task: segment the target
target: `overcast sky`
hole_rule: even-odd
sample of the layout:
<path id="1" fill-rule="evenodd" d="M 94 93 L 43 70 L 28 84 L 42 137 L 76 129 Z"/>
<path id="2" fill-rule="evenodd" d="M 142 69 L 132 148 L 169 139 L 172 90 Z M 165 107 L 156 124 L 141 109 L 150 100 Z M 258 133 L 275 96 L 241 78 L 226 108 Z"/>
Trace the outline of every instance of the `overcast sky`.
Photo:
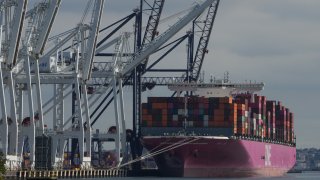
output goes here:
<path id="1" fill-rule="evenodd" d="M 298 147 L 320 147 L 320 120 L 319 116 L 320 88 L 319 72 L 320 66 L 320 10 L 320 0 L 221 0 L 221 2 L 209 45 L 209 53 L 206 58 L 203 68 L 207 76 L 212 75 L 222 77 L 225 71 L 229 71 L 232 81 L 256 80 L 265 82 L 266 86 L 262 94 L 271 100 L 280 100 L 295 113 L 295 125 Z M 79 22 L 86 4 L 87 0 L 63 0 L 52 34 L 56 34 L 74 27 Z M 103 27 L 131 13 L 134 8 L 138 7 L 138 0 L 106 0 L 102 23 Z M 164 9 L 163 18 L 188 8 L 193 4 L 196 0 L 167 0 Z M 171 62 L 170 66 L 179 65 L 185 62 L 186 52 L 186 42 L 163 62 L 162 67 L 169 64 L 164 62 Z M 113 119 L 114 115 L 111 109 L 104 114 L 104 118 Z M 159 91 L 146 92 L 144 96 L 157 96 Z M 132 31 L 132 22 L 117 34 L 124 31 Z M 132 95 L 129 89 L 126 89 L 127 103 Z M 127 106 L 127 119 L 131 118 L 131 107 Z M 102 128 L 106 123 L 101 120 L 96 127 Z M 169 27 L 170 21 L 159 28 L 163 30 Z M 182 30 L 180 34 L 184 34 L 190 26 Z M 114 124 L 112 119 L 109 123 Z"/>

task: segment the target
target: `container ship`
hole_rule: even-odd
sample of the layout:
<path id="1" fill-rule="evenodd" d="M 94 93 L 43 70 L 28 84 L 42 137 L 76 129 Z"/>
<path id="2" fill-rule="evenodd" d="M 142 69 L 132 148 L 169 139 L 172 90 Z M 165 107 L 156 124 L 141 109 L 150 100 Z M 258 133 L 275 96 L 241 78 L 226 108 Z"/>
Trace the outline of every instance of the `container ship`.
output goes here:
<path id="1" fill-rule="evenodd" d="M 153 157 L 162 176 L 189 177 L 245 177 L 268 176 L 282 176 L 294 166 L 296 159 L 296 154 L 293 113 L 279 101 L 272 101 L 263 96 L 256 94 L 264 88 L 264 83 L 232 83 L 227 80 L 216 80 L 210 83 L 202 83 L 198 84 L 184 83 L 169 85 L 169 89 L 176 92 L 189 92 L 185 97 L 168 97 L 148 97 L 147 102 L 142 104 L 142 122 L 141 129 L 143 145 Z"/>

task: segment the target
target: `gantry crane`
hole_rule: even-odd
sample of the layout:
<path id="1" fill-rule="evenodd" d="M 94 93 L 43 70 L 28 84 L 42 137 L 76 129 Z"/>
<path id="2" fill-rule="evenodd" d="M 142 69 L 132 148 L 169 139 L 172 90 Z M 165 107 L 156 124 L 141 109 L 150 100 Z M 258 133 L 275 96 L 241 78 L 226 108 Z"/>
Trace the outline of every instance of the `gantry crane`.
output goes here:
<path id="1" fill-rule="evenodd" d="M 25 146 L 24 142 L 26 137 L 29 141 L 30 149 L 30 158 L 32 169 L 35 164 L 35 144 L 35 140 L 36 136 L 42 136 L 44 132 L 44 128 L 42 104 L 42 95 L 40 83 L 39 65 L 39 61 L 40 57 L 43 53 L 46 42 L 49 35 L 58 10 L 60 6 L 61 0 L 51 0 L 49 1 L 43 1 L 39 3 L 32 9 L 27 12 L 26 17 L 27 21 L 28 21 L 22 46 L 19 52 L 20 56 L 19 61 L 17 65 L 18 70 L 17 75 L 24 74 L 25 78 L 24 83 L 26 84 L 26 88 L 28 99 L 29 111 L 29 115 L 28 119 L 24 119 L 21 122 L 19 138 L 19 153 L 21 157 L 24 150 Z M 16 89 L 18 95 L 17 99 L 20 111 L 23 109 L 23 98 L 22 89 Z M 35 79 L 35 83 L 34 81 L 36 91 L 34 94 L 32 84 L 32 77 L 31 68 L 33 68 L 33 72 Z M 37 110 L 35 110 L 34 101 L 34 96 L 36 96 L 37 102 Z M 19 111 L 20 115 L 24 112 Z M 18 66 L 22 64 L 23 68 Z M 30 122 L 23 122 L 28 121 Z"/>
<path id="2" fill-rule="evenodd" d="M 101 19 L 104 5 L 104 0 L 95 0 L 93 6 L 92 15 L 90 25 L 83 24 L 79 24 L 66 38 L 62 40 L 54 47 L 47 52 L 44 57 L 49 57 L 71 39 L 75 37 L 75 43 L 73 48 L 75 55 L 74 70 L 68 75 L 70 79 L 72 79 L 73 88 L 70 92 L 76 92 L 72 95 L 75 95 L 74 112 L 72 115 L 73 122 L 71 128 L 67 129 L 65 124 L 63 115 L 64 97 L 63 89 L 65 89 L 63 84 L 55 88 L 55 94 L 56 92 L 58 97 L 54 98 L 55 103 L 56 120 L 54 126 L 57 132 L 53 139 L 53 147 L 52 160 L 55 168 L 61 166 L 61 162 L 63 161 L 63 151 L 65 147 L 65 141 L 72 139 L 74 144 L 79 147 L 80 163 L 83 168 L 91 168 L 91 139 L 92 135 L 91 128 L 84 128 L 84 121 L 89 124 L 90 124 L 89 110 L 87 88 L 87 83 L 91 76 L 92 65 L 95 52 Z M 86 31 L 88 31 L 88 37 L 85 36 Z M 60 53 L 62 59 L 62 53 Z M 65 84 L 67 84 L 66 80 Z"/>
<path id="3" fill-rule="evenodd" d="M 37 118 L 39 118 L 37 130 L 41 136 L 43 133 L 43 124 L 40 82 L 38 63 L 39 57 L 43 52 L 46 41 L 49 34 L 59 6 L 60 6 L 60 0 L 56 0 L 44 1 L 40 3 L 34 8 L 27 12 L 26 13 L 27 4 L 27 0 L 23 0 L 19 1 L 2 1 L 2 5 L 4 6 L 1 18 L 5 19 L 5 25 L 4 36 L 5 36 L 3 52 L 4 63 L 6 64 L 5 70 L 7 74 L 5 81 L 7 86 L 9 87 L 11 110 L 10 124 L 11 126 L 10 135 L 2 136 L 10 139 L 10 149 L 16 156 L 16 169 L 20 166 L 25 139 L 26 137 L 29 141 L 30 147 L 30 157 L 33 167 L 35 158 L 35 141 L 36 131 L 31 80 L 30 60 L 34 61 L 35 67 L 37 106 Z M 24 89 L 28 91 L 29 117 L 28 119 L 23 119 L 23 100 L 22 87 L 26 84 L 28 86 Z M 23 43 L 20 44 L 21 37 L 23 30 L 23 26 L 25 18 L 28 18 L 28 25 Z M 17 83 L 15 76 L 23 75 L 23 82 Z M 3 104 L 4 110 L 2 113 L 6 117 L 5 104 Z M 14 7 L 13 15 L 11 20 L 12 7 Z M 2 94 L 4 93 L 3 86 L 1 88 Z M 26 120 L 29 122 L 27 123 L 22 120 Z M 1 84 L 3 83 L 3 79 L 1 79 Z"/>
<path id="4" fill-rule="evenodd" d="M 107 83 L 103 89 L 113 95 L 116 111 L 117 134 L 113 137 L 117 142 L 117 159 L 120 164 L 120 154 L 125 152 L 125 129 L 122 85 L 134 76 L 131 82 L 134 86 L 134 91 L 139 94 L 135 98 L 134 104 L 136 111 L 134 123 L 138 142 L 140 125 L 139 119 L 141 96 L 141 83 L 149 80 L 141 77 L 146 71 L 149 56 L 156 52 L 178 32 L 216 2 L 215 0 L 207 0 L 192 7 L 188 13 L 163 33 L 158 33 L 157 29 L 165 0 L 154 0 L 146 29 L 145 36 L 141 39 L 142 17 L 142 8 L 124 19 L 117 30 L 135 16 L 137 21 L 135 28 L 136 48 L 134 53 L 124 55 L 120 45 L 125 42 L 126 34 L 104 45 L 102 44 L 117 31 L 112 31 L 107 37 L 98 42 L 99 28 L 104 4 L 103 0 L 88 1 L 88 4 L 93 4 L 92 15 L 90 24 L 80 23 L 66 34 L 65 38 L 59 39 L 53 47 L 47 48 L 47 40 L 60 4 L 60 0 L 44 0 L 26 13 L 27 1 L 1 1 L 2 5 L 6 2 L 13 3 L 4 7 L 15 8 L 12 24 L 13 28 L 3 25 L 11 32 L 6 34 L 2 44 L 2 70 L 0 74 L 0 92 L 2 109 L 1 140 L 7 142 L 9 123 L 9 117 L 17 122 L 15 126 L 17 134 L 14 138 L 18 138 L 18 124 L 29 122 L 26 126 L 20 126 L 19 141 L 19 151 L 16 145 L 10 147 L 14 147 L 20 156 L 26 143 L 30 144 L 30 156 L 33 164 L 35 157 L 35 137 L 43 135 L 45 131 L 43 118 L 53 109 L 53 131 L 50 135 L 53 141 L 52 154 L 52 160 L 54 167 L 60 167 L 63 160 L 63 151 L 66 146 L 65 141 L 77 138 L 76 145 L 79 149 L 81 168 L 90 168 L 91 158 L 91 140 L 92 136 L 91 125 L 95 122 L 91 122 L 90 109 L 97 104 L 94 95 L 88 94 L 88 86 L 93 78 L 104 78 Z M 105 69 L 99 69 L 94 66 L 94 56 L 100 54 L 103 49 L 115 43 L 118 45 L 114 54 L 111 68 Z M 50 60 L 63 64 L 65 57 L 63 47 L 71 42 L 70 50 L 69 66 L 43 72 L 39 68 L 39 63 Z M 42 103 L 41 84 L 54 84 L 54 95 L 47 101 Z M 74 96 L 73 112 L 70 118 L 66 120 L 64 116 L 65 110 L 65 98 L 70 95 Z M 9 91 L 12 95 L 10 101 L 12 115 L 8 116 L 6 111 L 5 85 L 9 87 Z M 27 92 L 29 111 L 29 120 L 23 117 L 23 91 Z M 28 21 L 22 43 L 20 37 L 24 19 Z M 129 57 L 125 63 L 120 63 L 123 56 Z M 3 51 L 9 46 L 10 51 Z M 9 34 L 14 38 L 7 38 Z M 12 153 L 10 149 L 7 154 Z M 2 14 L 6 13 L 5 9 Z"/>

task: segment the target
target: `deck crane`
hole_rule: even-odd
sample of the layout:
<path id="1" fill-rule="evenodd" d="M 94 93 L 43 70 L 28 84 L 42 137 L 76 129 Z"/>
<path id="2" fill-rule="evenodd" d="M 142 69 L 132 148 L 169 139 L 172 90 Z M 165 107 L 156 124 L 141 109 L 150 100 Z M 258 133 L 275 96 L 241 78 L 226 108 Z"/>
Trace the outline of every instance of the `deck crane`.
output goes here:
<path id="1" fill-rule="evenodd" d="M 1 1 L 0 4 L 0 52 L 0 87 L 1 109 L 2 119 L 0 123 L 0 138 L 2 142 L 3 152 L 7 160 L 6 165 L 8 169 L 13 170 L 19 167 L 18 149 L 17 145 L 18 137 L 18 123 L 16 111 L 15 106 L 14 91 L 13 74 L 13 67 L 16 63 L 18 54 L 19 44 L 21 37 L 20 35 L 23 27 L 23 23 L 25 15 L 27 4 L 27 0 L 18 0 L 16 1 Z M 4 74 L 8 80 L 7 86 L 9 90 L 10 95 L 8 101 L 10 101 L 10 118 L 7 114 L 6 103 L 5 90 L 3 82 L 4 78 Z"/>
<path id="2" fill-rule="evenodd" d="M 40 83 L 39 65 L 39 61 L 40 57 L 43 53 L 46 42 L 56 16 L 58 10 L 60 6 L 61 0 L 45 0 L 37 5 L 27 13 L 28 25 L 20 53 L 21 59 L 18 60 L 24 63 L 24 68 L 26 77 L 25 82 L 27 85 L 27 92 L 29 107 L 29 126 L 21 126 L 19 141 L 20 142 L 19 149 L 21 155 L 22 155 L 24 144 L 24 137 L 28 137 L 29 142 L 30 146 L 30 155 L 31 167 L 33 168 L 35 164 L 35 137 L 43 135 L 44 131 L 43 115 L 42 108 L 42 99 Z M 32 84 L 31 69 L 30 65 L 33 65 L 35 77 L 37 106 L 37 113 L 35 114 L 33 98 Z M 23 106 L 22 98 L 17 98 L 20 100 L 19 105 Z M 37 127 L 36 126 L 35 118 L 39 119 Z M 22 96 L 22 92 L 18 93 Z"/>

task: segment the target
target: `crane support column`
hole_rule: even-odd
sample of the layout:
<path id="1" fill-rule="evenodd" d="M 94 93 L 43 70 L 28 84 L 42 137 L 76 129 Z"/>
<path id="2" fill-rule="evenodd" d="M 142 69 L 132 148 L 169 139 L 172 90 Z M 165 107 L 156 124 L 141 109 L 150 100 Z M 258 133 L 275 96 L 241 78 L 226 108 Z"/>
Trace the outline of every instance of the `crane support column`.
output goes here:
<path id="1" fill-rule="evenodd" d="M 86 147 L 86 151 L 83 163 L 84 166 L 89 167 L 91 166 L 91 143 L 92 137 L 91 126 L 86 126 L 88 127 L 82 127 L 84 128 L 85 138 Z M 90 119 L 89 110 L 88 100 L 87 87 L 85 82 L 82 86 L 83 99 L 85 115 L 86 123 L 89 124 L 91 123 Z"/>
<path id="2" fill-rule="evenodd" d="M 84 157 L 84 135 L 83 118 L 82 113 L 83 111 L 81 105 L 82 105 L 81 100 L 81 95 L 80 88 L 79 79 L 80 78 L 76 77 L 75 89 L 76 99 L 76 104 L 77 108 L 75 113 L 77 114 L 78 118 L 77 117 L 78 122 L 74 122 L 78 124 L 74 127 L 79 133 L 77 137 L 78 137 L 78 141 L 80 157 L 80 162 L 83 163 Z"/>
<path id="3" fill-rule="evenodd" d="M 42 100 L 42 96 L 40 82 L 39 65 L 39 64 L 38 60 L 35 60 L 35 66 L 36 84 L 36 90 L 37 102 L 37 106 L 38 110 L 36 115 L 39 120 L 39 122 L 36 134 L 38 136 L 42 136 L 44 132 L 43 114 Z"/>
<path id="4" fill-rule="evenodd" d="M 119 93 L 120 103 L 120 115 L 122 127 L 121 125 L 122 132 L 121 137 L 121 151 L 124 157 L 123 157 L 126 162 L 127 159 L 127 153 L 126 155 L 127 150 L 126 141 L 127 143 L 126 134 L 126 129 L 125 120 L 124 103 L 123 92 L 122 83 L 123 83 L 121 78 L 118 78 Z"/>
<path id="5" fill-rule="evenodd" d="M 35 156 L 35 132 L 36 128 L 35 125 L 34 110 L 33 95 L 32 90 L 32 86 L 30 70 L 30 62 L 29 55 L 26 55 L 25 64 L 24 68 L 25 67 L 27 78 L 27 87 L 28 97 L 29 109 L 29 113 L 30 123 L 25 125 L 28 127 L 23 127 L 23 131 L 28 138 L 30 147 L 30 158 L 31 166 L 32 170 L 34 168 Z M 26 48 L 25 51 L 27 51 Z M 24 147 L 24 142 L 23 145 Z"/>
<path id="6" fill-rule="evenodd" d="M 12 123 L 9 127 L 10 135 L 9 154 L 13 155 L 17 155 L 17 151 L 18 133 L 18 127 L 17 116 L 16 101 L 15 92 L 13 74 L 12 76 L 12 71 L 10 71 L 8 76 L 9 82 L 8 84 L 10 97 L 10 110 L 11 108 L 10 116 Z"/>
<path id="7" fill-rule="evenodd" d="M 2 64 L 2 62 L 0 62 L 0 100 L 1 112 L 2 116 L 0 122 L 0 131 L 1 129 L 0 135 L 1 135 L 0 137 L 2 145 L 2 150 L 4 154 L 5 158 L 7 156 L 8 152 L 8 126 L 7 113 L 5 97 L 5 90 L 3 82 Z"/>
<path id="8" fill-rule="evenodd" d="M 117 130 L 116 128 L 116 137 L 115 142 L 116 154 L 117 166 L 119 166 L 121 162 L 120 156 L 120 152 L 121 146 L 120 148 L 121 133 L 120 122 L 119 118 L 118 105 L 117 88 L 117 83 L 115 75 L 113 78 L 113 83 L 114 105 L 115 117 Z"/>

